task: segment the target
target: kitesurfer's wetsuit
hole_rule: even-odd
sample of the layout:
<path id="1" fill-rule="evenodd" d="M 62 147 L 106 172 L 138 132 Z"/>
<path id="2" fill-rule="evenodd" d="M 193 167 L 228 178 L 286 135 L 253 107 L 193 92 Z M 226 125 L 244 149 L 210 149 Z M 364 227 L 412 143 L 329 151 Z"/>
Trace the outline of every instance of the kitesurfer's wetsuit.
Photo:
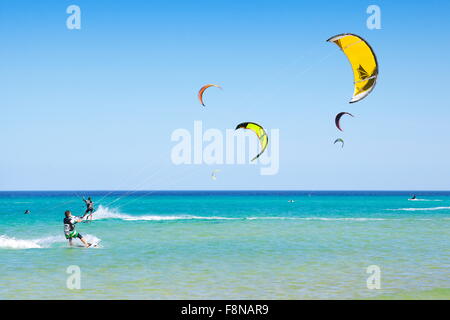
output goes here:
<path id="1" fill-rule="evenodd" d="M 77 218 L 72 216 L 68 218 L 64 218 L 64 231 L 66 239 L 78 238 L 81 239 L 83 238 L 81 234 L 78 233 L 75 229 L 76 220 Z"/>
<path id="2" fill-rule="evenodd" d="M 94 210 L 94 205 L 92 201 L 93 200 L 87 200 L 83 199 L 83 200 L 86 204 L 87 208 L 85 212 L 84 216 L 88 214 L 89 213 L 91 213 L 92 214 Z"/>

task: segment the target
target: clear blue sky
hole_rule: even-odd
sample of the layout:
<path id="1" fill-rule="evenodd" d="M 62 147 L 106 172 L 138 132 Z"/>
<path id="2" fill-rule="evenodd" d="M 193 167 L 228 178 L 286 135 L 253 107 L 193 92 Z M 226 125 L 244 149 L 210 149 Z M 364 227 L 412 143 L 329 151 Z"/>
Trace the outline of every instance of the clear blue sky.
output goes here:
<path id="1" fill-rule="evenodd" d="M 442 1 L 183 1 L 121 1 L 27 1 L 17 0 L 0 2 L 0 149 L 0 186 L 1 190 L 214 189 L 416 189 L 427 190 L 450 189 L 450 105 L 448 99 L 450 3 Z M 224 130 L 244 121 L 259 122 L 267 129 L 280 128 L 280 170 L 276 176 L 260 176 L 258 166 L 175 166 L 170 162 L 171 132 L 179 127 L 192 130 L 193 120 L 203 120 L 204 127 Z M 377 55 L 380 67 L 378 84 L 370 96 L 357 104 L 347 104 L 353 91 L 351 69 L 345 57 L 335 45 L 325 42 L 330 36 L 346 32 L 359 34 L 371 44 Z M 382 30 L 368 30 L 366 9 L 371 3 L 381 7 Z M 81 30 L 68 30 L 66 8 L 72 4 L 80 6 L 82 14 Z M 219 83 L 225 91 L 208 91 L 208 107 L 203 110 L 196 98 L 197 90 L 205 83 Z M 341 111 L 350 111 L 357 117 L 344 120 L 345 132 L 339 133 L 333 123 L 335 114 Z M 339 136 L 347 142 L 343 151 L 331 143 Z M 216 181 L 209 179 L 213 168 L 221 168 Z"/>

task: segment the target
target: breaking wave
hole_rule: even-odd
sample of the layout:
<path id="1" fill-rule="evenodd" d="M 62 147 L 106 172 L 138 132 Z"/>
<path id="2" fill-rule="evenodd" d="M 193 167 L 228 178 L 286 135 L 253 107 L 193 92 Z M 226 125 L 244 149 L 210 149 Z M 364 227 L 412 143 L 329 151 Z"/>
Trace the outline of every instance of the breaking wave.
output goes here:
<path id="1" fill-rule="evenodd" d="M 394 211 L 427 211 L 444 210 L 450 210 L 450 207 L 432 207 L 428 208 L 405 208 L 391 209 L 387 209 L 385 210 Z"/>
<path id="2" fill-rule="evenodd" d="M 42 238 L 34 239 L 18 239 L 14 237 L 10 237 L 5 235 L 0 235 L 0 249 L 31 249 L 50 248 L 53 244 L 58 243 L 66 243 L 67 241 L 63 235 L 59 236 L 51 236 Z M 92 235 L 85 235 L 84 237 L 88 242 L 93 243 L 97 243 L 101 241 L 100 239 Z"/>
<path id="3" fill-rule="evenodd" d="M 93 213 L 93 220 L 114 219 L 118 219 L 128 221 L 165 221 L 188 220 L 307 220 L 330 221 L 373 221 L 388 220 L 390 219 L 378 218 L 352 217 L 345 218 L 345 217 L 340 218 L 338 217 L 334 218 L 322 217 L 285 217 L 281 216 L 269 217 L 259 217 L 255 216 L 243 217 L 233 217 L 211 216 L 180 215 L 134 215 L 124 214 L 115 209 L 110 209 L 105 207 L 99 206 L 98 210 Z"/>
<path id="4" fill-rule="evenodd" d="M 210 216 L 212 217 L 207 217 L 188 215 L 135 215 L 123 214 L 114 209 L 106 208 L 102 206 L 98 206 L 100 207 L 94 212 L 93 216 L 93 220 L 112 219 L 119 219 L 129 221 L 159 221 L 182 220 L 190 220 L 194 219 L 209 220 L 231 220 L 242 219 L 240 218 L 233 218 Z"/>

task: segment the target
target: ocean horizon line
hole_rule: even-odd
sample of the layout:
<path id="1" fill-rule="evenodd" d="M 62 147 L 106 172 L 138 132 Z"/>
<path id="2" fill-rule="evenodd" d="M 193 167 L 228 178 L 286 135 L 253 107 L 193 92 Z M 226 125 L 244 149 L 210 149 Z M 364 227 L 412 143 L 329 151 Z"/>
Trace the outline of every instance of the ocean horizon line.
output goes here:
<path id="1" fill-rule="evenodd" d="M 62 189 L 60 190 L 46 189 L 40 190 L 0 190 L 0 194 L 11 193 L 91 193 L 128 193 L 132 192 L 133 194 L 146 193 L 250 193 L 265 193 L 263 194 L 272 193 L 367 193 L 443 193 L 450 193 L 450 190 L 412 190 L 403 189 L 405 190 L 379 189 L 366 189 L 356 190 L 348 189 L 344 190 L 322 189 L 274 189 L 270 190 L 254 189 L 212 189 L 214 190 L 202 189 L 188 190 L 180 189 L 176 190 L 158 189 L 138 190 L 128 189 L 112 190 L 104 189 L 78 190 Z"/>

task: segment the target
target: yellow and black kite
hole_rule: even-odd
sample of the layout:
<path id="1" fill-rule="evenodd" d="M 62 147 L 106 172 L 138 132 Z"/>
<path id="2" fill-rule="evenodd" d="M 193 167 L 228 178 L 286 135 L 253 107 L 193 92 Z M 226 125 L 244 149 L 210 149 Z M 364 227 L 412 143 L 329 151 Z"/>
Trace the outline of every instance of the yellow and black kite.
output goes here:
<path id="1" fill-rule="evenodd" d="M 255 123 L 251 122 L 245 122 L 238 124 L 235 129 L 235 130 L 243 128 L 244 129 L 248 129 L 252 131 L 256 134 L 259 139 L 261 147 L 261 149 L 260 153 L 255 156 L 251 161 L 253 161 L 260 157 L 260 155 L 264 152 L 268 145 L 268 137 L 263 127 Z"/>
<path id="2" fill-rule="evenodd" d="M 327 40 L 329 42 L 334 42 L 344 53 L 347 57 L 352 67 L 354 75 L 354 92 L 350 103 L 358 102 L 367 96 L 372 91 L 375 86 L 378 75 L 378 64 L 376 56 L 371 47 L 364 39 L 356 35 L 347 33 L 348 34 L 339 34 Z"/>

